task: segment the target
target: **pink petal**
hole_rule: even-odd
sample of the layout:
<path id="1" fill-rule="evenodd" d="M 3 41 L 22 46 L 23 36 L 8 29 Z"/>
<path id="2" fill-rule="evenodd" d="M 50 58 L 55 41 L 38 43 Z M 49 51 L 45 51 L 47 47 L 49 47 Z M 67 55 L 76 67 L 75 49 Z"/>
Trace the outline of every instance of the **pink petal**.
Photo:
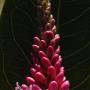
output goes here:
<path id="1" fill-rule="evenodd" d="M 60 47 L 59 45 L 55 52 L 57 54 L 61 53 L 60 52 Z"/>
<path id="2" fill-rule="evenodd" d="M 47 44 L 45 40 L 41 40 L 41 48 L 44 49 L 47 47 Z"/>
<path id="3" fill-rule="evenodd" d="M 47 83 L 47 80 L 43 74 L 39 72 L 38 71 L 35 75 L 35 79 L 37 82 L 38 83 L 42 84 L 42 85 Z"/>
<path id="4" fill-rule="evenodd" d="M 45 30 L 44 35 L 45 40 L 48 36 L 50 39 L 54 38 L 54 33 L 51 31 L 46 31 Z"/>
<path id="5" fill-rule="evenodd" d="M 47 68 L 51 65 L 50 61 L 47 57 L 43 57 L 41 61 L 42 65 L 46 68 Z"/>
<path id="6" fill-rule="evenodd" d="M 63 82 L 66 81 L 66 77 L 64 75 Z"/>
<path id="7" fill-rule="evenodd" d="M 23 83 L 21 87 L 22 89 L 23 90 L 28 90 L 28 86 L 24 84 Z"/>
<path id="8" fill-rule="evenodd" d="M 35 64 L 35 66 L 34 66 L 37 72 L 42 72 L 42 68 L 39 64 Z"/>
<path id="9" fill-rule="evenodd" d="M 33 50 L 36 52 L 40 50 L 40 47 L 39 46 L 34 44 L 35 45 L 32 45 Z"/>
<path id="10" fill-rule="evenodd" d="M 35 84 L 37 82 L 31 77 L 26 77 L 26 80 L 30 86 L 30 84 Z"/>
<path id="11" fill-rule="evenodd" d="M 56 81 L 51 81 L 53 82 L 50 82 L 48 90 L 58 90 L 58 85 Z"/>
<path id="12" fill-rule="evenodd" d="M 60 36 L 57 34 L 56 34 L 54 39 L 51 40 L 50 45 L 52 45 L 53 47 L 57 47 L 56 46 L 60 39 Z"/>
<path id="13" fill-rule="evenodd" d="M 50 66 L 48 69 L 47 74 L 50 80 L 54 80 L 56 76 L 56 71 L 54 66 Z"/>
<path id="14" fill-rule="evenodd" d="M 38 37 L 34 37 L 34 41 L 36 45 L 40 45 L 40 39 Z"/>
<path id="15" fill-rule="evenodd" d="M 30 68 L 30 72 L 33 77 L 36 73 L 37 72 L 35 68 Z"/>
<path id="16" fill-rule="evenodd" d="M 46 75 L 46 69 L 44 68 L 42 68 L 42 66 L 38 64 L 34 64 L 36 65 L 34 66 L 36 71 L 39 72 L 44 73 L 42 74 Z M 42 62 L 42 61 L 41 60 L 41 62 Z"/>
<path id="17" fill-rule="evenodd" d="M 46 55 L 43 51 L 39 51 L 38 53 L 40 58 L 45 57 L 46 57 Z"/>
<path id="18" fill-rule="evenodd" d="M 51 57 L 54 53 L 54 48 L 50 45 L 47 49 L 47 53 L 48 57 Z"/>
<path id="19" fill-rule="evenodd" d="M 60 73 L 56 76 L 55 80 L 58 84 L 59 85 L 63 82 L 64 76 L 64 72 L 58 72 Z"/>
<path id="20" fill-rule="evenodd" d="M 33 83 L 32 88 L 31 90 L 42 90 L 38 85 L 34 84 Z"/>
<path id="21" fill-rule="evenodd" d="M 50 21 L 52 28 L 55 24 L 55 19 L 52 18 Z"/>
<path id="22" fill-rule="evenodd" d="M 62 83 L 59 89 L 60 90 L 69 90 L 70 83 L 69 82 L 69 81 L 66 81 Z"/>
<path id="23" fill-rule="evenodd" d="M 61 70 L 59 71 L 64 73 L 64 67 L 61 67 L 60 69 Z"/>
<path id="24" fill-rule="evenodd" d="M 51 60 L 52 64 L 54 65 L 59 58 L 59 55 L 58 54 L 54 54 Z"/>
<path id="25" fill-rule="evenodd" d="M 53 33 L 56 34 L 56 26 L 54 25 L 52 29 Z"/>
<path id="26" fill-rule="evenodd" d="M 59 73 L 60 72 L 61 62 L 62 60 L 60 56 L 59 55 L 59 59 L 56 61 L 55 65 L 56 73 Z"/>
<path id="27" fill-rule="evenodd" d="M 16 82 L 16 85 L 15 90 L 20 90 L 21 89 L 21 85 L 20 87 L 19 82 Z"/>

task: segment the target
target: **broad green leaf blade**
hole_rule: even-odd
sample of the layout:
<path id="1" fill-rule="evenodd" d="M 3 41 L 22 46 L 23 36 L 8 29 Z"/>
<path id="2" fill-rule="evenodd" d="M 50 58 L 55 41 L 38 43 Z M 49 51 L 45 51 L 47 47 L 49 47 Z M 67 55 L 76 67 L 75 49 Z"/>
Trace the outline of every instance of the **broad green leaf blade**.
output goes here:
<path id="1" fill-rule="evenodd" d="M 12 88 L 14 89 L 16 81 L 22 82 L 23 84 L 25 76 L 29 74 L 29 67 L 30 67 L 32 62 L 30 57 L 31 47 L 31 46 L 33 42 L 33 36 L 35 36 L 36 35 L 38 31 L 36 26 L 37 24 L 35 20 L 36 20 L 36 16 L 34 16 L 34 14 L 33 9 L 34 11 L 36 7 L 32 4 L 35 4 L 29 0 L 21 0 L 21 4 L 20 1 L 9 0 L 5 2 L 5 4 L 1 18 L 0 23 L 0 90 L 12 90 Z"/>
<path id="2" fill-rule="evenodd" d="M 61 41 L 60 45 L 62 46 L 63 64 L 65 66 L 67 78 L 70 80 L 71 84 L 71 90 L 89 90 L 90 86 L 89 88 L 90 82 L 90 35 L 89 37 L 90 33 L 90 16 L 89 18 L 90 14 L 90 7 L 89 3 L 90 4 L 89 0 L 84 1 L 80 0 L 67 0 L 69 1 L 65 0 L 61 0 L 62 13 L 61 11 L 60 13 L 62 14 L 60 26 L 59 31 L 61 35 Z M 60 19 L 60 16 L 59 17 Z"/>

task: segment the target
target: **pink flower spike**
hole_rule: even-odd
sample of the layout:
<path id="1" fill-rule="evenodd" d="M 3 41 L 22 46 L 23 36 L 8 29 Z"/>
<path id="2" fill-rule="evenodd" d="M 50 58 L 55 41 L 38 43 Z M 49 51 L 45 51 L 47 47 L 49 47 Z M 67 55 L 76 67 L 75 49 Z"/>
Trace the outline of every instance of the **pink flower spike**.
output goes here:
<path id="1" fill-rule="evenodd" d="M 15 90 L 69 90 L 69 80 L 68 82 L 64 74 L 64 67 L 62 65 L 62 58 L 60 54 L 61 48 L 58 44 L 60 39 L 60 35 L 58 34 L 57 33 L 57 29 L 55 23 L 55 19 L 54 19 L 52 14 L 51 13 L 51 5 L 50 0 L 37 0 L 37 2 L 38 6 L 36 6 L 38 11 L 37 12 L 37 16 L 39 17 L 36 17 L 38 21 L 37 20 L 37 25 L 40 25 L 36 28 L 38 28 L 38 31 L 40 31 L 38 35 L 35 35 L 34 40 L 34 42 L 32 46 L 32 51 L 30 53 L 31 56 L 30 61 L 34 62 L 33 63 L 30 67 L 30 74 L 26 76 L 25 80 L 26 80 L 25 84 L 22 84 L 21 87 L 17 81 L 16 85 Z"/>
<path id="2" fill-rule="evenodd" d="M 69 90 L 70 83 L 68 82 L 70 81 L 67 81 L 63 82 L 59 88 L 59 90 Z"/>
<path id="3" fill-rule="evenodd" d="M 56 81 L 51 81 L 53 82 L 50 82 L 48 90 L 58 90 L 58 85 Z"/>

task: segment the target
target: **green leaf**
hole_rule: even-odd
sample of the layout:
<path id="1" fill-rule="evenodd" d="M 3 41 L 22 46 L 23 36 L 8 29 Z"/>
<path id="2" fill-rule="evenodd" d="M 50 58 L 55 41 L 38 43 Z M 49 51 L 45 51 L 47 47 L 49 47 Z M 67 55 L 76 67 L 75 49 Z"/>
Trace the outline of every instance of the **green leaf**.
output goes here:
<path id="1" fill-rule="evenodd" d="M 21 83 L 23 83 L 25 76 L 29 74 L 29 66 L 30 68 L 32 62 L 30 57 L 31 47 L 31 46 L 33 42 L 33 36 L 34 36 L 39 33 L 37 25 L 36 9 L 37 9 L 35 0 L 6 0 L 5 3 L 3 10 L 2 15 L 0 18 L 0 90 L 13 90 L 15 86 L 15 82 L 18 81 Z M 55 20 L 56 18 L 56 23 L 58 31 L 58 32 L 61 36 L 61 38 L 60 45 L 62 49 L 61 53 L 63 58 L 63 65 L 65 68 L 65 74 L 68 80 L 70 80 L 71 86 L 70 85 L 70 90 L 88 90 L 90 89 L 89 84 L 90 86 L 90 35 L 90 24 L 90 1 L 88 0 L 51 0 L 52 4 L 52 15 L 53 13 Z"/>
<path id="2" fill-rule="evenodd" d="M 61 35 L 61 44 L 60 44 L 62 48 L 63 62 L 63 64 L 66 70 L 66 75 L 69 80 L 70 80 L 71 84 L 71 89 L 69 90 L 88 90 L 90 89 L 89 84 L 90 86 L 90 35 L 89 37 L 90 33 L 90 16 L 89 18 L 90 14 L 90 7 L 89 3 L 90 4 L 89 0 L 83 1 L 85 0 L 61 0 L 61 6 L 62 12 L 60 12 L 61 14 L 61 20 L 59 31 Z"/>

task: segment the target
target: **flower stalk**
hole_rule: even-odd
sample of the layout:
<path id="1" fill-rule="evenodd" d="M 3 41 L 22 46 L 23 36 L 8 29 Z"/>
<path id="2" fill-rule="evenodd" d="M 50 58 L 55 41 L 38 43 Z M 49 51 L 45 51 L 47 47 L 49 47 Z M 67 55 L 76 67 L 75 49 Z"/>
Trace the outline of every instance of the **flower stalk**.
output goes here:
<path id="1" fill-rule="evenodd" d="M 38 15 L 39 24 L 40 24 L 39 28 L 41 31 L 40 35 L 38 37 L 38 35 L 34 37 L 34 44 L 32 46 L 32 50 L 31 55 L 33 63 L 32 67 L 30 67 L 30 71 L 31 77 L 30 75 L 25 79 L 27 83 L 25 84 L 19 85 L 18 81 L 16 84 L 15 90 L 69 90 L 69 81 L 67 80 L 66 79 L 64 71 L 64 67 L 61 65 L 62 61 L 62 58 L 60 54 L 60 45 L 59 47 L 58 43 L 60 39 L 60 38 L 59 34 L 56 33 L 57 29 L 56 30 L 55 19 L 54 20 L 53 15 L 51 13 L 51 4 L 49 0 L 38 0 L 38 10 L 39 10 L 37 15 Z"/>

